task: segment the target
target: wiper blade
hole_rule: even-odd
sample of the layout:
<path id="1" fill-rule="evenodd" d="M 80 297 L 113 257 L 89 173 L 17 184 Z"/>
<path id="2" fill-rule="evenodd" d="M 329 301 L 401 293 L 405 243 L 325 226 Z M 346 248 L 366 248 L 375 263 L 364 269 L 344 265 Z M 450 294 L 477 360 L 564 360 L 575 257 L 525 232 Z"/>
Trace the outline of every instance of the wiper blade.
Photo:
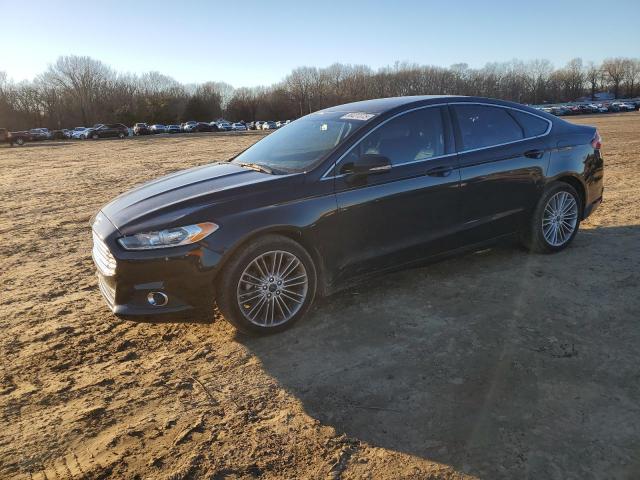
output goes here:
<path id="1" fill-rule="evenodd" d="M 265 165 L 254 163 L 240 163 L 239 166 L 246 168 L 248 168 L 265 173 L 270 174 L 274 174 L 274 170 L 269 167 Z"/>

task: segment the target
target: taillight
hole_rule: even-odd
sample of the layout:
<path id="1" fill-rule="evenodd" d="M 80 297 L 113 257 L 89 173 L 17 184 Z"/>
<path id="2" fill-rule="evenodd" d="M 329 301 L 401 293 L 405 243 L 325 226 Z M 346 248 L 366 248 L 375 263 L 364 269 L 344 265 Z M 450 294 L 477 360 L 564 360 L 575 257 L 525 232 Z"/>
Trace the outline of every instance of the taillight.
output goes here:
<path id="1" fill-rule="evenodd" d="M 595 134 L 591 142 L 591 144 L 594 149 L 600 149 L 602 146 L 602 139 L 598 131 L 596 130 Z"/>

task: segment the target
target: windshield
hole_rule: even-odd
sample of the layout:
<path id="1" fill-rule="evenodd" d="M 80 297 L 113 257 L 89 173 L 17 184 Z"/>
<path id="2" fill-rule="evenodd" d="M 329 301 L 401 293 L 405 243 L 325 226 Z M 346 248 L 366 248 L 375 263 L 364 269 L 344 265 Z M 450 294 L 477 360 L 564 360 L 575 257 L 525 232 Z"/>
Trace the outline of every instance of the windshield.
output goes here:
<path id="1" fill-rule="evenodd" d="M 258 142 L 235 158 L 232 163 L 239 164 L 252 164 L 265 165 L 276 171 L 291 173 L 306 171 L 313 167 L 338 145 L 366 123 L 374 115 L 366 114 L 353 115 L 346 112 L 318 112 L 304 117 L 288 124 Z"/>

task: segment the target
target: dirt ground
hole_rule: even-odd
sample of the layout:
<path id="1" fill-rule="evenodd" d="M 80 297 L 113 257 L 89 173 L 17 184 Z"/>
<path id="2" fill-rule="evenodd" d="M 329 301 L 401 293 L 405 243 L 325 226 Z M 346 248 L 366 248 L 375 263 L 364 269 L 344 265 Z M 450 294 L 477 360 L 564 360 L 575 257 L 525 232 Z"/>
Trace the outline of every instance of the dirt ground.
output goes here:
<path id="1" fill-rule="evenodd" d="M 189 318 L 153 324 L 118 320 L 108 310 L 98 291 L 91 258 L 90 216 L 115 195 L 139 183 L 179 169 L 227 158 L 259 138 L 256 134 L 191 136 L 38 144 L 13 149 L 0 147 L 0 478 L 62 479 L 66 478 L 239 479 L 262 478 L 422 479 L 503 478 L 560 479 L 640 478 L 640 131 L 640 112 L 575 118 L 576 122 L 597 125 L 603 137 L 606 168 L 605 201 L 568 250 L 552 256 L 530 255 L 514 245 L 504 245 L 425 267 L 385 276 L 321 301 L 307 319 L 285 333 L 265 338 L 240 337 L 223 319 Z"/>

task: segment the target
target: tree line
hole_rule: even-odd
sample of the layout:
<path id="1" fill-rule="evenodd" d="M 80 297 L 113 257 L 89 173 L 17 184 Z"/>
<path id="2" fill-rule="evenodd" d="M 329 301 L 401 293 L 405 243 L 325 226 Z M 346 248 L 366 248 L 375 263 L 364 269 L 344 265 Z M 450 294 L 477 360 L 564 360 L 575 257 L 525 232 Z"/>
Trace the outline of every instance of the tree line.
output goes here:
<path id="1" fill-rule="evenodd" d="M 137 75 L 119 73 L 103 63 L 89 57 L 65 56 L 60 58 L 32 81 L 13 82 L 0 70 L 0 126 L 16 130 L 36 127 L 61 128 L 92 125 L 96 123 L 123 123 L 129 126 L 136 122 L 171 124 L 189 120 L 209 121 L 222 117 L 232 120 L 292 119 L 333 105 L 372 98 L 407 95 L 446 94 L 484 96 L 534 104 L 567 102 L 582 97 L 592 98 L 598 92 L 610 92 L 617 98 L 640 96 L 640 58 L 609 58 L 598 64 L 576 58 L 557 69 L 547 60 L 541 59 L 525 62 L 517 60 L 501 63 L 490 63 L 476 69 L 462 63 L 446 67 L 401 63 L 376 70 L 364 65 L 348 65 L 337 63 L 325 68 L 303 67 L 294 69 L 279 83 L 269 86 L 235 89 L 224 81 L 184 85 L 158 71 Z"/>

